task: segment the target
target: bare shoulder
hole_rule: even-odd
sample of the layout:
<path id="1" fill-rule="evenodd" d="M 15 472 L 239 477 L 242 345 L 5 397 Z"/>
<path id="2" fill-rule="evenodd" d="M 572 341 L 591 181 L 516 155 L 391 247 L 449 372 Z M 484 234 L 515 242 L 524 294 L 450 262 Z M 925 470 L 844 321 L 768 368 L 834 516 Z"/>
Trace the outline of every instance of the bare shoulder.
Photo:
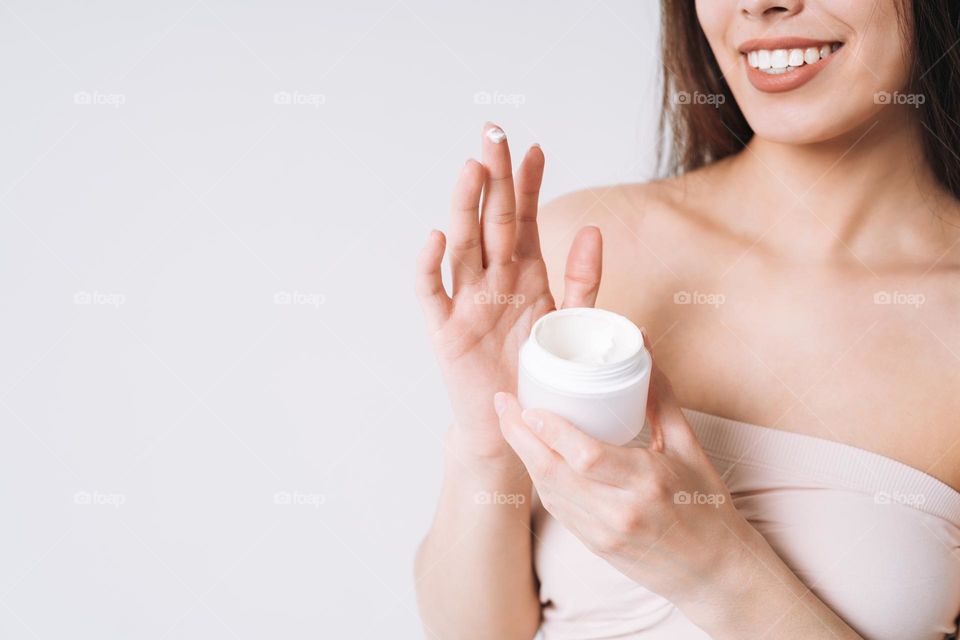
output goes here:
<path id="1" fill-rule="evenodd" d="M 603 231 L 631 233 L 666 221 L 683 213 L 678 208 L 684 186 L 681 178 L 669 178 L 663 180 L 641 183 L 618 184 L 582 189 L 554 198 L 542 206 L 539 216 L 541 235 L 545 240 L 570 240 L 577 230 L 587 225 L 596 225 Z"/>
<path id="2" fill-rule="evenodd" d="M 651 310 L 648 306 L 638 307 L 640 301 L 654 301 L 676 288 L 676 284 L 694 266 L 688 258 L 692 253 L 681 249 L 707 243 L 716 232 L 715 225 L 704 212 L 703 199 L 709 188 L 697 171 L 689 175 L 642 183 L 620 184 L 579 190 L 556 198 L 543 205 L 538 217 L 543 255 L 547 263 L 552 290 L 561 292 L 564 266 L 568 249 L 578 230 L 589 225 L 599 227 L 604 245 L 604 275 L 598 304 L 628 315 Z"/>
<path id="3" fill-rule="evenodd" d="M 729 229 L 726 223 L 715 211 L 715 198 L 726 182 L 723 178 L 728 165 L 728 161 L 720 161 L 709 166 L 681 175 L 643 183 L 628 183 L 582 189 L 556 198 L 543 205 L 539 216 L 541 233 L 549 248 L 544 253 L 549 257 L 555 257 L 547 252 L 559 245 L 564 249 L 578 229 L 586 225 L 594 225 L 600 228 L 607 240 L 625 239 L 628 243 L 664 240 L 663 234 L 727 233 Z"/>

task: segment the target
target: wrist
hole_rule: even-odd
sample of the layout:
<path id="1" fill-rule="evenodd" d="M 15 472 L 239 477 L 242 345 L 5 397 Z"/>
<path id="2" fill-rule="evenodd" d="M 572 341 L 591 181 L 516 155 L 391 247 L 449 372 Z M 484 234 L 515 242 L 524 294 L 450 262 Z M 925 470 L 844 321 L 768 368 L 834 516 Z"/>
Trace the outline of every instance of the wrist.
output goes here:
<path id="1" fill-rule="evenodd" d="M 477 438 L 470 432 L 455 425 L 447 431 L 444 437 L 444 458 L 446 474 L 467 478 L 470 483 L 495 488 L 504 487 L 523 490 L 529 489 L 531 485 L 529 476 L 520 459 L 505 441 L 501 440 L 497 443 L 491 444 L 489 438 Z"/>
<path id="2" fill-rule="evenodd" d="M 771 629 L 784 612 L 807 590 L 777 555 L 760 533 L 743 518 L 739 518 L 734 522 L 727 523 L 727 542 L 718 549 L 712 568 L 706 575 L 700 592 L 679 606 L 686 616 L 719 640 L 751 637 L 757 629 Z"/>
<path id="3" fill-rule="evenodd" d="M 765 572 L 768 561 L 763 547 L 769 548 L 760 534 L 745 520 L 739 517 L 724 524 L 722 543 L 714 545 L 702 565 L 707 568 L 702 572 L 695 588 L 688 589 L 679 597 L 671 600 L 681 609 L 688 618 L 718 638 L 731 637 L 725 632 L 736 626 L 744 611 L 744 607 L 759 601 L 756 596 L 757 583 L 758 571 Z"/>

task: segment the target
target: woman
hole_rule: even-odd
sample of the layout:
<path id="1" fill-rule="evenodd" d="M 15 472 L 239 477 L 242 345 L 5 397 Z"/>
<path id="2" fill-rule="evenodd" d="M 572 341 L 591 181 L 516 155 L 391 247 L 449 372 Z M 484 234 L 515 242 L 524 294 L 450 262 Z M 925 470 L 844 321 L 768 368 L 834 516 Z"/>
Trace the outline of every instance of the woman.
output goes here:
<path id="1" fill-rule="evenodd" d="M 445 443 L 445 477 L 436 519 L 417 556 L 417 579 L 422 614 L 429 637 L 519 639 L 608 638 L 824 638 L 941 639 L 955 631 L 960 601 L 960 145 L 960 7 L 952 0 L 833 2 L 825 0 L 680 0 L 663 4 L 666 131 L 674 148 L 674 177 L 654 183 L 583 191 L 537 208 L 544 157 L 538 146 L 527 150 L 514 177 L 504 132 L 485 125 L 481 162 L 467 161 L 455 190 L 449 240 L 433 230 L 419 258 L 417 287 L 456 417 Z M 619 312 L 645 328 L 655 362 L 645 433 L 629 447 L 606 446 L 544 411 L 521 412 L 514 395 L 518 349 L 536 319 L 556 307 L 596 305 Z M 448 243 L 452 298 L 441 283 L 440 266 Z M 569 245 L 564 272 L 556 269 Z"/>

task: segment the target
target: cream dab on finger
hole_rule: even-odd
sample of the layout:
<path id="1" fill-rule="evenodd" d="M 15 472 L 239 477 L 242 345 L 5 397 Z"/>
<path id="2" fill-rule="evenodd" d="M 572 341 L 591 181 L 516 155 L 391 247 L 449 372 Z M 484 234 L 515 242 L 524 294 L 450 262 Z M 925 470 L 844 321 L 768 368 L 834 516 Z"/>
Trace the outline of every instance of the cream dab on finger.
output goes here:
<path id="1" fill-rule="evenodd" d="M 506 136 L 505 132 L 501 129 L 497 127 L 492 127 L 485 132 L 485 137 L 493 143 L 498 144 L 505 140 Z"/>

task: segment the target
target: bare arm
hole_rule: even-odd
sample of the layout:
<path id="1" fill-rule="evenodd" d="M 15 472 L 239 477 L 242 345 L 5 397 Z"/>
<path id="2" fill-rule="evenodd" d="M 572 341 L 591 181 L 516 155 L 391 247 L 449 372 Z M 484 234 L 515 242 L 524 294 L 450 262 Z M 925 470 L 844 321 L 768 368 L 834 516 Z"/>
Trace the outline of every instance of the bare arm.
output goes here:
<path id="1" fill-rule="evenodd" d="M 540 247 L 537 214 L 544 159 L 539 146 L 528 149 L 516 175 L 516 187 L 506 137 L 498 127 L 489 124 L 484 127 L 482 164 L 471 160 L 466 163 L 454 192 L 450 236 L 451 295 L 442 282 L 440 268 L 446 249 L 446 238 L 438 231 L 431 232 L 417 264 L 417 291 L 456 420 L 445 441 L 444 480 L 435 520 L 418 553 L 415 567 L 420 611 L 429 637 L 445 639 L 530 640 L 539 626 L 540 609 L 532 563 L 530 520 L 531 483 L 527 472 L 501 434 L 493 402 L 495 392 L 516 388 L 518 351 L 536 319 L 555 308 Z M 601 239 L 597 228 L 584 228 L 574 239 L 567 260 L 563 306 L 593 306 L 601 271 Z"/>
<path id="2" fill-rule="evenodd" d="M 435 520 L 418 553 L 416 567 L 420 609 L 429 637 L 504 640 L 528 640 L 535 635 L 540 621 L 540 609 L 532 564 L 530 518 L 531 483 L 524 469 L 515 459 L 480 459 L 457 441 L 457 431 L 451 431 L 445 441 L 444 481 Z"/>
<path id="3" fill-rule="evenodd" d="M 717 571 L 710 581 L 714 588 L 713 593 L 698 600 L 691 599 L 682 607 L 689 617 L 718 640 L 758 637 L 781 638 L 785 640 L 863 640 L 860 636 L 806 586 L 783 561 L 761 535 L 745 521 L 732 532 L 727 562 L 718 563 Z"/>
<path id="4" fill-rule="evenodd" d="M 694 623 L 718 640 L 752 638 L 856 640 L 861 637 L 803 584 L 757 531 L 737 512 L 725 483 L 710 462 L 680 408 L 668 380 L 658 369 L 655 356 L 647 412 L 652 437 L 648 447 L 615 447 L 592 438 L 559 416 L 540 410 L 522 412 L 514 396 L 504 393 L 500 428 L 523 461 L 545 508 L 597 555 L 636 582 L 670 600 Z M 691 495 L 705 496 L 708 500 L 689 501 Z"/>

